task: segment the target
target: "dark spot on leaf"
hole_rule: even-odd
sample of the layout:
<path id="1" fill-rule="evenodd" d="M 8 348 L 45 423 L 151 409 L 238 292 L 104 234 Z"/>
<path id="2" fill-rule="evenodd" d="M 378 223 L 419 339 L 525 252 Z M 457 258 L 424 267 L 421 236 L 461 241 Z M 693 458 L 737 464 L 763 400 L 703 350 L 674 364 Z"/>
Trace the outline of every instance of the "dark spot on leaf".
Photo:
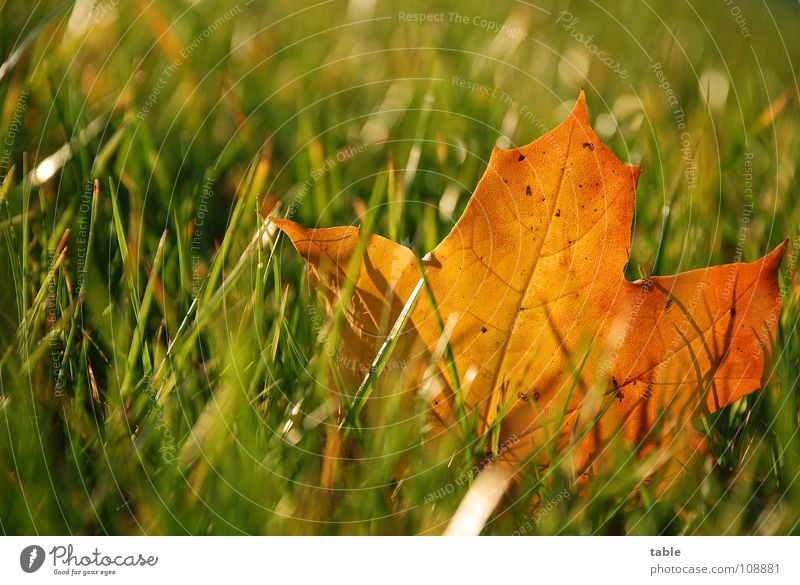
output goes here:
<path id="1" fill-rule="evenodd" d="M 591 151 L 595 150 L 594 149 L 594 145 L 592 143 L 588 142 L 584 142 L 582 146 L 584 147 L 582 148 L 587 148 Z"/>
<path id="2" fill-rule="evenodd" d="M 488 330 L 486 326 L 482 326 L 481 329 L 481 333 L 486 333 Z"/>
<path id="3" fill-rule="evenodd" d="M 539 392 L 535 390 L 534 389 L 533 396 L 534 401 L 538 401 L 540 396 Z"/>
<path id="4" fill-rule="evenodd" d="M 528 401 L 528 396 L 522 392 L 518 392 L 517 395 L 517 396 L 520 400 L 527 401 Z"/>
<path id="5" fill-rule="evenodd" d="M 612 376 L 611 380 L 614 392 L 615 398 L 616 398 L 621 402 L 623 401 L 624 397 L 622 393 L 619 388 L 619 384 L 616 378 L 617 377 Z"/>
<path id="6" fill-rule="evenodd" d="M 527 187 L 526 185 L 525 195 L 528 196 L 532 196 L 532 191 L 530 185 L 528 185 Z"/>
<path id="7" fill-rule="evenodd" d="M 736 308 L 733 306 L 731 306 L 730 309 L 730 313 L 731 317 L 735 316 L 736 314 Z"/>
<path id="8" fill-rule="evenodd" d="M 673 301 L 671 297 L 667 299 L 664 304 L 664 311 L 668 311 L 671 307 L 673 303 Z"/>
<path id="9" fill-rule="evenodd" d="M 518 161 L 522 161 L 526 159 L 525 155 L 521 154 L 519 154 Z"/>
<path id="10" fill-rule="evenodd" d="M 560 209 L 558 209 L 555 214 L 556 217 L 560 217 L 561 215 Z"/>

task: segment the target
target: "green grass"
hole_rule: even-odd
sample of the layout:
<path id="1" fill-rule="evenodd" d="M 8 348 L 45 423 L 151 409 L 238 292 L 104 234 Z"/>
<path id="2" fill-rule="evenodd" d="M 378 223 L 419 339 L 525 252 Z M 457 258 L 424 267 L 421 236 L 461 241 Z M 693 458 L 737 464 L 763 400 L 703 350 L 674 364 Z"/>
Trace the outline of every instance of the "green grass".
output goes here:
<path id="1" fill-rule="evenodd" d="M 800 246 L 800 132 L 795 70 L 800 51 L 796 5 L 741 5 L 750 36 L 745 37 L 726 6 L 626 0 L 607 9 L 573 6 L 573 30 L 558 22 L 558 4 L 459 3 L 466 25 L 400 23 L 398 13 L 433 12 L 432 2 L 379 3 L 374 13 L 359 14 L 340 0 L 300 9 L 294 2 L 225 6 L 212 2 L 119 2 L 78 3 L 40 2 L 33 7 L 0 0 L 0 155 L 9 138 L 9 163 L 0 165 L 0 531 L 6 534 L 412 534 L 441 532 L 470 485 L 463 473 L 483 457 L 468 429 L 433 442 L 423 401 L 377 391 L 336 459 L 325 456 L 325 445 L 336 436 L 336 412 L 317 424 L 328 403 L 331 379 L 352 399 L 359 387 L 337 379 L 336 333 L 293 248 L 264 228 L 264 209 L 311 226 L 363 224 L 422 253 L 434 247 L 459 216 L 501 133 L 513 144 L 526 144 L 560 121 L 583 84 L 593 121 L 601 128 L 612 111 L 620 122 L 601 136 L 623 161 L 641 162 L 629 278 L 757 258 L 786 238 Z M 792 534 L 800 532 L 800 350 L 798 296 L 786 260 L 781 276 L 785 304 L 767 387 L 698 423 L 712 446 L 700 476 L 685 475 L 660 498 L 639 485 L 639 465 L 621 448 L 611 455 L 611 470 L 578 492 L 566 474 L 526 471 L 485 529 L 486 534 L 511 534 L 528 524 L 536 534 Z M 729 78 L 727 97 L 719 107 L 708 108 L 697 79 L 710 70 Z M 527 38 L 518 44 L 472 21 L 473 16 L 526 29 Z M 684 112 L 686 128 L 681 130 L 655 71 L 657 61 Z M 625 80 L 585 48 L 580 33 L 627 71 Z M 739 238 L 748 185 L 751 172 L 754 205 L 742 246 Z M 556 505 L 536 523 L 528 506 L 533 496 Z M 453 77 L 496 89 L 494 96 L 454 86 Z M 48 156 L 69 151 L 40 185 Z"/>

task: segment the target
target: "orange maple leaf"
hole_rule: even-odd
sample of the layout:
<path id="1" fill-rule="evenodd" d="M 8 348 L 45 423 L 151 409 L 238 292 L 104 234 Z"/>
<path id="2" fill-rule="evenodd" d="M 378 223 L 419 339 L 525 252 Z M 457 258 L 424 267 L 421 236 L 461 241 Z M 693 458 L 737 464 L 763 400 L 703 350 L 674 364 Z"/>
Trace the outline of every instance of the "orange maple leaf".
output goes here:
<path id="1" fill-rule="evenodd" d="M 477 418 L 482 433 L 494 428 L 507 458 L 521 460 L 539 452 L 554 437 L 573 444 L 577 467 L 585 469 L 606 442 L 618 433 L 641 450 L 672 439 L 691 417 L 720 409 L 762 386 L 766 354 L 772 343 L 781 305 L 777 277 L 786 242 L 756 262 L 730 264 L 630 282 L 624 278 L 639 167 L 623 164 L 598 138 L 590 126 L 583 91 L 569 117 L 555 129 L 526 146 L 509 150 L 494 149 L 486 170 L 460 219 L 443 241 L 421 261 L 436 307 L 425 299 L 417 300 L 403 333 L 406 356 L 436 355 L 445 388 L 432 399 L 432 410 L 448 425 L 459 410 Z M 411 250 L 376 235 L 367 235 L 363 249 L 358 227 L 307 229 L 289 220 L 275 220 L 310 266 L 330 301 L 336 301 L 345 285 L 348 263 L 359 257 L 343 340 L 344 349 L 367 368 L 421 277 L 420 267 Z M 452 374 L 441 351 L 442 323 L 446 324 L 456 375 Z"/>

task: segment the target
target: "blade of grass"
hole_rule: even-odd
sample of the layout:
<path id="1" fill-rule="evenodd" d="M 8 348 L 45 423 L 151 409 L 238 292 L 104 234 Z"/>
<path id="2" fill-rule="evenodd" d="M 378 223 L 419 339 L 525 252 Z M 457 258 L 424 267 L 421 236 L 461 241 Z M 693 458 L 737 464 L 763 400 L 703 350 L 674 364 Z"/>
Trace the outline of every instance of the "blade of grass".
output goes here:
<path id="1" fill-rule="evenodd" d="M 162 235 L 157 248 L 153 264 L 143 297 L 140 311 L 130 346 L 122 385 L 119 392 L 124 401 L 128 398 L 131 391 L 135 366 L 140 357 L 143 346 L 143 339 L 145 323 L 154 295 L 155 282 L 163 260 L 168 232 L 165 230 Z"/>
<path id="2" fill-rule="evenodd" d="M 358 417 L 373 389 L 375 382 L 382 372 L 415 305 L 419 295 L 424 285 L 424 279 L 421 278 L 415 286 L 397 318 L 390 332 L 379 349 L 364 379 L 359 387 L 351 404 L 348 408 L 345 418 L 339 426 L 340 430 L 343 430 L 346 437 L 351 428 L 353 423 Z"/>

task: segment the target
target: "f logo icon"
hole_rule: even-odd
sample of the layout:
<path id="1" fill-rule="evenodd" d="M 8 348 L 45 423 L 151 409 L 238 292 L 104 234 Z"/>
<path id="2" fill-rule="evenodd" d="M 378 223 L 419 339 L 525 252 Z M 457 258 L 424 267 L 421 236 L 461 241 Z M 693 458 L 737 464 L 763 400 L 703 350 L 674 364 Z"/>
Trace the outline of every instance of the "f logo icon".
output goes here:
<path id="1" fill-rule="evenodd" d="M 43 548 L 37 545 L 30 545 L 23 549 L 20 555 L 20 565 L 22 570 L 27 573 L 33 573 L 40 569 L 44 562 L 45 558 L 45 552 Z"/>

